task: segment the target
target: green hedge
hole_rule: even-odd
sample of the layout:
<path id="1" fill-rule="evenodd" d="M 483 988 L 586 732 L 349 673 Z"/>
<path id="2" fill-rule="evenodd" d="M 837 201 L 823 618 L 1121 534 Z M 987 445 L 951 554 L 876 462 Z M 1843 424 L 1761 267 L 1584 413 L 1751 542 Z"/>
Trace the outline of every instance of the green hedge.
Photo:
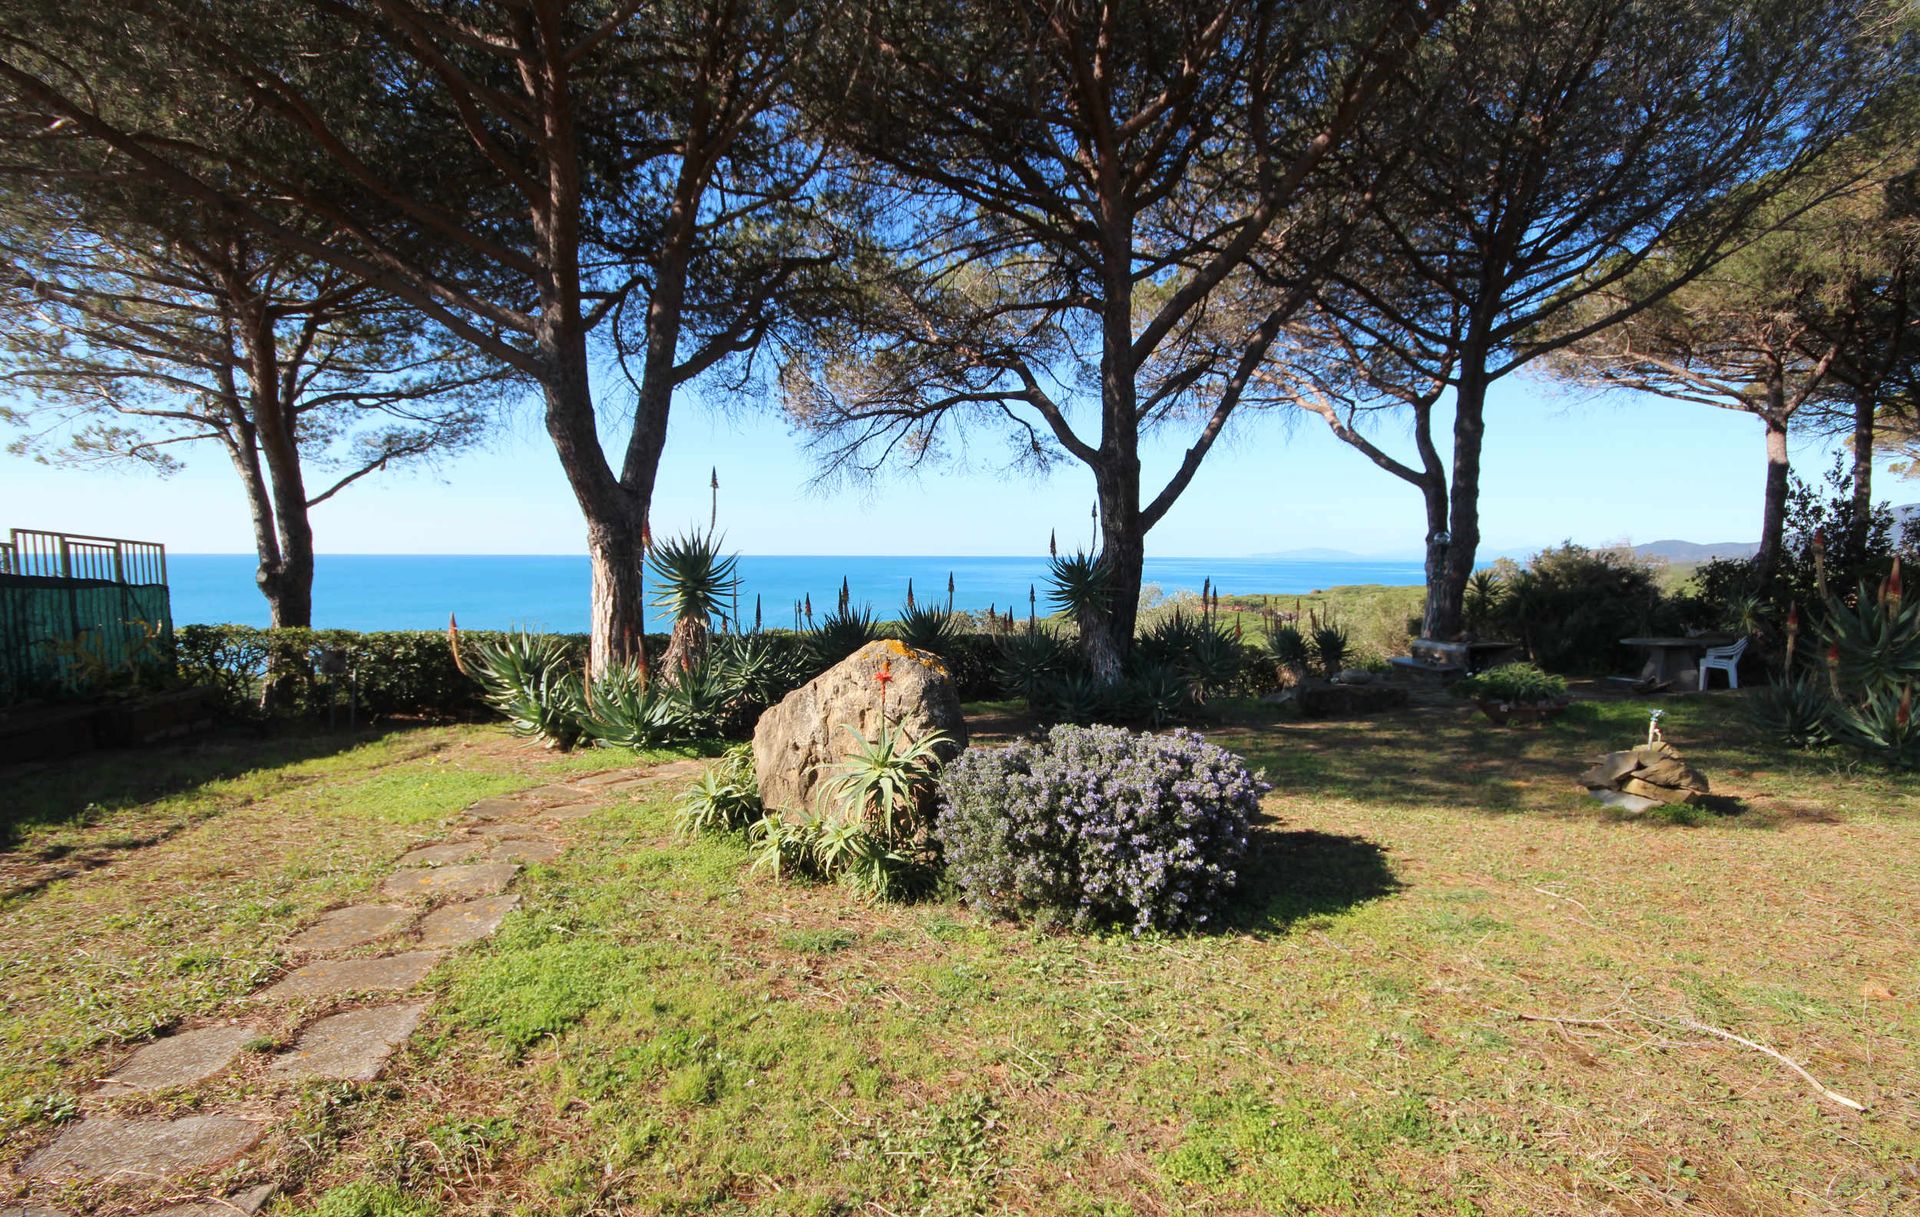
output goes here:
<path id="1" fill-rule="evenodd" d="M 476 681 L 457 670 L 445 631 L 421 630 L 364 632 L 345 630 L 269 629 L 237 625 L 189 625 L 177 630 L 175 653 L 179 676 L 189 683 L 219 688 L 227 714 L 242 718 L 272 717 L 301 718 L 327 714 L 330 697 L 344 713 L 348 679 L 322 675 L 322 654 L 329 650 L 344 649 L 358 713 L 367 717 L 421 717 L 445 719 L 483 719 L 492 717 Z M 989 635 L 961 635 L 942 649 L 964 699 L 998 696 L 994 675 L 997 640 Z M 806 636 L 788 631 L 767 631 L 765 636 L 798 651 L 807 646 Z M 463 654 L 482 640 L 502 637 L 501 631 L 461 630 Z M 579 666 L 585 665 L 588 640 L 585 634 L 563 635 Z M 649 634 L 646 640 L 649 657 L 661 657 L 668 641 L 664 634 Z"/>
<path id="2" fill-rule="evenodd" d="M 175 653 L 179 675 L 188 683 L 219 688 L 227 714 L 241 718 L 304 718 L 327 714 L 330 698 L 340 713 L 346 710 L 346 687 L 350 681 L 358 714 L 365 718 L 410 717 L 465 720 L 493 718 L 477 682 L 456 668 L 446 632 L 430 630 L 364 632 L 344 630 L 268 629 L 236 625 L 189 625 L 176 630 Z M 1018 695 L 1001 687 L 998 669 L 1003 636 L 968 632 L 950 637 L 940 648 L 963 700 L 1000 699 Z M 1239 647 L 1243 670 L 1229 691 L 1256 695 L 1272 686 L 1272 665 L 1253 647 Z M 321 673 L 323 653 L 337 649 L 346 652 L 349 677 L 331 677 Z M 810 640 L 805 633 L 769 629 L 764 636 L 781 646 L 808 651 Z M 585 667 L 588 642 L 585 634 L 563 635 L 575 665 Z M 500 631 L 462 630 L 459 635 L 465 655 L 481 640 L 504 636 Z M 657 660 L 665 651 L 667 636 L 652 633 L 645 638 L 649 656 Z"/>

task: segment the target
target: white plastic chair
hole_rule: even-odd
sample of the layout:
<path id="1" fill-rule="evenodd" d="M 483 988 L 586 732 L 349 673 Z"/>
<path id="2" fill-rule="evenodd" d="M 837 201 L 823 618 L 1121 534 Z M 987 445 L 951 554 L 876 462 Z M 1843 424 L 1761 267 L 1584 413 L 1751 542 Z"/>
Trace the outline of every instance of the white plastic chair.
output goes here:
<path id="1" fill-rule="evenodd" d="M 1734 644 L 1707 649 L 1698 666 L 1698 688 L 1705 692 L 1709 685 L 1709 674 L 1713 669 L 1725 672 L 1728 678 L 1728 687 L 1735 690 L 1739 687 L 1737 669 L 1738 663 L 1748 644 L 1749 639 L 1743 638 Z"/>

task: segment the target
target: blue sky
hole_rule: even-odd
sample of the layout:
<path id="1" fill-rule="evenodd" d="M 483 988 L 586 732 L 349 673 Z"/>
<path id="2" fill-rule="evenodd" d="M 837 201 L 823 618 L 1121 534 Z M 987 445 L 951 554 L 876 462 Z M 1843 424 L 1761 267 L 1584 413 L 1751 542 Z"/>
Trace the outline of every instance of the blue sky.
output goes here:
<path id="1" fill-rule="evenodd" d="M 1675 538 L 1704 542 L 1757 537 L 1764 455 L 1760 424 L 1747 415 L 1635 395 L 1569 396 L 1551 384 L 1519 375 L 1497 385 L 1490 403 L 1483 492 L 1483 555 L 1522 553 L 1569 538 L 1589 545 Z M 1076 463 L 1063 463 L 1046 479 L 1004 475 L 984 453 L 973 468 L 938 467 L 863 489 L 810 490 L 810 457 L 770 408 L 725 411 L 697 401 L 678 409 L 656 495 L 655 526 L 668 530 L 706 518 L 708 468 L 720 467 L 722 526 L 739 552 L 771 554 L 1030 554 L 1043 551 L 1051 527 L 1069 544 L 1086 534 L 1093 493 L 1090 475 Z M 1241 417 L 1178 504 L 1148 539 L 1150 552 L 1165 556 L 1235 556 L 1324 546 L 1374 556 L 1418 556 L 1423 525 L 1416 493 L 1333 438 L 1318 418 Z M 581 519 L 531 404 L 489 446 L 430 471 L 385 474 L 359 483 L 314 511 L 317 544 L 322 553 L 583 553 Z M 251 536 L 238 486 L 223 456 L 209 448 L 192 454 L 187 471 L 162 481 L 147 473 L 52 468 L 0 453 L 0 527 L 31 527 L 159 540 L 177 552 L 248 552 Z M 1156 487 L 1186 441 L 1170 433 L 1147 454 L 1147 473 Z M 1817 477 L 1828 448 L 1808 441 L 1794 449 L 1796 470 Z M 1920 500 L 1920 488 L 1884 477 L 1878 498 Z M 1407 451 L 1403 427 L 1388 423 L 1377 432 L 1397 451 Z"/>

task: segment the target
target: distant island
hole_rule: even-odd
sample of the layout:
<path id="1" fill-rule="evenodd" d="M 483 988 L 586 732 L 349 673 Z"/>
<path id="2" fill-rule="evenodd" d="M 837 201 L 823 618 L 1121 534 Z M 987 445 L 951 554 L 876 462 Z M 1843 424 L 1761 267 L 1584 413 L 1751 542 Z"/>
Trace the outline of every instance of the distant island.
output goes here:
<path id="1" fill-rule="evenodd" d="M 1758 542 L 1728 542 L 1700 543 L 1681 540 L 1667 539 L 1632 546 L 1632 552 L 1640 557 L 1678 563 L 1696 563 L 1719 559 L 1743 559 L 1752 557 L 1758 550 Z"/>

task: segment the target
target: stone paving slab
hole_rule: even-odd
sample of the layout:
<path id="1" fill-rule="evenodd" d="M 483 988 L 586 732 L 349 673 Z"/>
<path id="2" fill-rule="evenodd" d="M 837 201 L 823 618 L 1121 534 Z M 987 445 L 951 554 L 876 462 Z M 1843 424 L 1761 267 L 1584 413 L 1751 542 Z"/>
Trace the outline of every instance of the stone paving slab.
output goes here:
<path id="1" fill-rule="evenodd" d="M 448 896 L 458 898 L 469 898 L 497 894 L 511 883 L 520 868 L 512 863 L 494 862 L 405 870 L 389 876 L 382 884 L 381 893 L 387 897 Z"/>
<path id="2" fill-rule="evenodd" d="M 542 809 L 539 815 L 546 820 L 564 822 L 577 821 L 605 810 L 608 804 L 598 801 L 590 801 Z"/>
<path id="3" fill-rule="evenodd" d="M 467 945 L 493 933 L 507 914 L 519 903 L 519 895 L 501 895 L 442 907 L 423 919 L 420 929 L 421 946 L 433 948 L 449 948 Z"/>
<path id="4" fill-rule="evenodd" d="M 467 861 L 483 850 L 485 846 L 473 841 L 453 841 L 427 845 L 408 851 L 398 859 L 396 865 L 403 867 L 431 866 L 436 867 Z"/>
<path id="5" fill-rule="evenodd" d="M 46 1206 L 26 1205 L 22 1206 L 0 1207 L 0 1217 L 71 1217 L 66 1211 Z"/>
<path id="6" fill-rule="evenodd" d="M 427 1007 L 425 1003 L 411 1003 L 353 1010 L 321 1019 L 303 1030 L 291 1048 L 274 1062 L 269 1071 L 275 1076 L 294 1079 L 319 1079 L 366 1082 L 374 1079 L 398 1045 L 411 1035 Z"/>
<path id="7" fill-rule="evenodd" d="M 359 905 L 333 910 L 288 941 L 289 948 L 299 952 L 320 953 L 349 949 L 370 942 L 397 931 L 413 916 L 412 910 L 402 907 L 375 905 Z"/>
<path id="8" fill-rule="evenodd" d="M 169 1036 L 147 1044 L 135 1051 L 130 1059 L 103 1080 L 102 1091 L 109 1094 L 124 1094 L 191 1084 L 223 1070 L 237 1057 L 248 1042 L 258 1039 L 262 1033 L 258 1028 L 244 1025 L 206 1027 Z"/>
<path id="9" fill-rule="evenodd" d="M 584 787 L 564 782 L 558 782 L 518 792 L 514 797 L 517 806 L 523 810 L 529 805 L 545 802 L 574 800 L 580 798 L 586 791 Z"/>
<path id="10" fill-rule="evenodd" d="M 357 992 L 403 992 L 416 986 L 443 957 L 439 951 L 414 951 L 376 958 L 321 961 L 299 968 L 268 989 L 256 995 L 258 1000 L 280 1000 L 309 997 L 328 997 Z"/>
<path id="11" fill-rule="evenodd" d="M 276 1184 L 267 1183 L 223 1197 L 203 1199 L 177 1204 L 149 1213 L 145 1217 L 245 1217 L 257 1213 L 274 1192 Z"/>
<path id="12" fill-rule="evenodd" d="M 498 841 L 488 853 L 489 860 L 526 864 L 543 864 L 552 862 L 564 852 L 565 847 L 558 841 L 515 838 Z"/>
<path id="13" fill-rule="evenodd" d="M 466 830 L 471 836 L 496 839 L 554 840 L 550 831 L 536 824 L 501 821 L 470 826 Z"/>
<path id="14" fill-rule="evenodd" d="M 223 1115 L 197 1115 L 174 1120 L 129 1119 L 86 1119 L 71 1125 L 52 1143 L 27 1158 L 21 1172 L 30 1177 L 50 1176 L 96 1178 L 112 1175 L 148 1178 L 165 1178 L 222 1164 L 257 1145 L 268 1129 L 264 1123 Z"/>
<path id="15" fill-rule="evenodd" d="M 467 818 L 484 821 L 517 814 L 525 810 L 525 804 L 513 798 L 495 797 L 478 801 L 464 810 L 461 814 Z"/>

